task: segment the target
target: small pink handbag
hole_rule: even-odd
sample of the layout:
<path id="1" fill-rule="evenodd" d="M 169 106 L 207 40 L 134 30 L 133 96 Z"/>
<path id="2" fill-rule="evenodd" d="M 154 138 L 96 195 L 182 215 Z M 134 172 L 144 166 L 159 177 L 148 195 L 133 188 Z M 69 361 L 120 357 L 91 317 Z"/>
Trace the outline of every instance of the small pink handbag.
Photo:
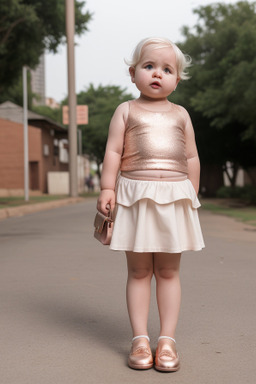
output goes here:
<path id="1" fill-rule="evenodd" d="M 94 224 L 95 231 L 94 229 L 94 237 L 104 245 L 109 245 L 111 240 L 113 227 L 113 223 L 112 214 L 110 210 L 107 217 L 98 211 L 95 217 Z"/>

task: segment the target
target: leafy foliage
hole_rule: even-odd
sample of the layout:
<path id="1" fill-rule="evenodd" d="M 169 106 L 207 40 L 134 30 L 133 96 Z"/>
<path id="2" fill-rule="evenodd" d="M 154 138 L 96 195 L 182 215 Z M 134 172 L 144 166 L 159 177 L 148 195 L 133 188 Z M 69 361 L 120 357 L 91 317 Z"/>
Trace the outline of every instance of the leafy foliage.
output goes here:
<path id="1" fill-rule="evenodd" d="M 0 103 L 2 103 L 6 101 L 10 101 L 18 105 L 22 106 L 23 104 L 23 83 L 22 74 L 21 72 L 14 85 L 10 87 L 9 87 L 2 92 L 0 92 Z M 28 108 L 31 110 L 33 97 L 34 95 L 31 88 L 31 74 L 29 70 L 27 73 L 27 83 L 28 103 Z"/>
<path id="2" fill-rule="evenodd" d="M 180 84 L 173 98 L 189 109 L 195 128 L 201 161 L 207 164 L 219 164 L 228 173 L 225 165 L 227 161 L 233 163 L 233 173 L 228 175 L 232 184 L 234 185 L 238 168 L 240 166 L 247 169 L 256 164 L 255 154 L 256 150 L 256 92 L 256 3 L 250 3 L 243 1 L 232 5 L 224 5 L 220 3 L 200 7 L 194 11 L 198 16 L 198 22 L 193 28 L 183 27 L 183 34 L 186 40 L 178 46 L 192 57 L 193 65 L 190 70 L 191 79 L 186 83 Z"/>
<path id="3" fill-rule="evenodd" d="M 62 112 L 61 108 L 52 108 L 48 106 L 42 105 L 44 106 L 32 106 L 31 110 L 40 115 L 45 116 L 58 123 L 62 124 Z"/>
<path id="4" fill-rule="evenodd" d="M 231 198 L 240 199 L 246 202 L 246 203 L 256 205 L 256 190 L 254 186 L 250 185 L 247 185 L 243 187 L 235 186 L 237 187 L 224 187 L 220 188 L 217 192 L 217 197 L 222 198 Z"/>
<path id="5" fill-rule="evenodd" d="M 83 133 L 83 151 L 91 156 L 91 158 L 95 160 L 98 166 L 98 173 L 100 173 L 99 168 L 100 165 L 103 161 L 109 126 L 113 113 L 119 104 L 132 98 L 132 95 L 126 93 L 126 89 L 122 89 L 118 86 L 100 86 L 96 88 L 91 84 L 86 90 L 79 93 L 77 97 L 77 104 L 84 105 L 88 105 L 89 109 L 89 123 L 85 126 L 81 126 Z"/>
<path id="6" fill-rule="evenodd" d="M 22 66 L 26 65 L 33 68 L 38 64 L 40 55 L 46 50 L 56 52 L 59 45 L 65 41 L 65 1 L 61 0 L 0 0 L 0 7 L 1 11 L 0 20 L 0 91 L 2 92 L 14 84 L 19 78 L 21 72 Z M 88 12 L 83 13 L 82 9 L 85 3 L 84 1 L 80 2 L 75 2 L 76 33 L 79 35 L 86 31 L 88 23 L 92 15 Z"/>
<path id="7" fill-rule="evenodd" d="M 194 66 L 191 71 L 197 82 L 197 90 L 191 100 L 192 106 L 198 111 L 211 120 L 211 125 L 219 129 L 230 125 L 239 123 L 240 127 L 245 126 L 240 138 L 256 137 L 256 112 L 255 108 L 256 100 L 255 88 L 256 83 L 256 4 L 243 1 L 233 5 L 217 4 L 199 8 L 194 11 L 199 16 L 199 21 L 192 32 L 187 29 L 183 30 L 186 40 L 184 48 L 188 50 L 193 58 Z"/>

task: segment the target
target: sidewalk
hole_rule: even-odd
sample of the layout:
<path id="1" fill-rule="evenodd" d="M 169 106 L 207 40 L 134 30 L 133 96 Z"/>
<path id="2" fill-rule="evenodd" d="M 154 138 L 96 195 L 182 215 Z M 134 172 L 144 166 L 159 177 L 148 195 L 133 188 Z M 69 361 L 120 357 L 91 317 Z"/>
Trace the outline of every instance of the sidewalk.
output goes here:
<path id="1" fill-rule="evenodd" d="M 181 358 L 181 370 L 175 373 L 159 373 L 153 369 L 140 372 L 127 368 L 127 358 L 132 337 L 125 303 L 126 261 L 123 252 L 112 252 L 93 238 L 93 223 L 96 207 L 96 198 L 91 198 L 77 204 L 70 204 L 64 207 L 0 221 L 0 303 L 0 333 L 1 355 L 0 363 L 1 383 L 6 384 L 162 384 L 170 383 L 175 384 L 254 384 L 256 375 L 255 280 L 256 260 L 255 256 L 256 242 L 255 232 L 249 231 L 246 224 L 203 210 L 199 210 L 206 247 L 202 252 L 185 252 L 182 257 L 181 266 L 182 301 L 180 317 L 176 335 L 177 345 Z M 152 297 L 149 319 L 149 331 L 152 348 L 155 348 L 159 331 L 159 319 L 155 296 L 155 282 L 153 278 L 152 285 Z"/>
<path id="2" fill-rule="evenodd" d="M 69 197 L 71 198 L 64 198 L 59 200 L 55 200 L 47 202 L 36 203 L 28 205 L 22 205 L 15 207 L 11 207 L 0 209 L 0 220 L 5 219 L 9 217 L 16 217 L 21 216 L 25 214 L 42 211 L 65 206 L 71 204 L 79 203 L 80 202 L 84 201 L 84 198 L 78 197 L 74 197 L 76 198 Z"/>

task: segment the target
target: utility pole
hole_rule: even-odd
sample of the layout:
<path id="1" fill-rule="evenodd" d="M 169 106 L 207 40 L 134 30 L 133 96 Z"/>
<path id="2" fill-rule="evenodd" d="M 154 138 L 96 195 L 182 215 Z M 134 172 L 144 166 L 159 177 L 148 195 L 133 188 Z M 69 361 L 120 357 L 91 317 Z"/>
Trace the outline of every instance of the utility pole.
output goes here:
<path id="1" fill-rule="evenodd" d="M 27 89 L 27 67 L 23 66 L 22 76 L 23 78 L 23 123 L 24 129 L 23 127 L 24 133 L 23 131 L 24 139 L 24 195 L 25 201 L 29 201 L 29 162 L 28 135 L 28 124 L 27 113 L 28 105 L 27 98 L 28 100 Z"/>
<path id="2" fill-rule="evenodd" d="M 78 153 L 81 157 L 82 155 L 82 130 L 80 129 L 78 129 Z"/>
<path id="3" fill-rule="evenodd" d="M 74 46 L 75 16 L 74 0 L 66 0 L 66 24 L 67 46 L 68 75 L 68 92 L 69 114 L 69 127 L 68 131 L 69 147 L 69 191 L 71 197 L 78 197 L 78 188 L 77 165 L 77 136 L 76 113 L 76 102 L 75 79 L 75 69 Z"/>

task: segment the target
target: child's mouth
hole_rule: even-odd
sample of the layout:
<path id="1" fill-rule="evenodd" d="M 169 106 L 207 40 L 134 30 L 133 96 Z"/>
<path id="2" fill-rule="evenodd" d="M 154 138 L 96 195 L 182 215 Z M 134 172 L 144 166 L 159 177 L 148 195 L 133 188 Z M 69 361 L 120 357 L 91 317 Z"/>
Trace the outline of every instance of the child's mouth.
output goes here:
<path id="1" fill-rule="evenodd" d="M 160 83 L 156 82 L 152 82 L 154 83 L 151 83 L 151 87 L 156 89 L 160 88 Z"/>

